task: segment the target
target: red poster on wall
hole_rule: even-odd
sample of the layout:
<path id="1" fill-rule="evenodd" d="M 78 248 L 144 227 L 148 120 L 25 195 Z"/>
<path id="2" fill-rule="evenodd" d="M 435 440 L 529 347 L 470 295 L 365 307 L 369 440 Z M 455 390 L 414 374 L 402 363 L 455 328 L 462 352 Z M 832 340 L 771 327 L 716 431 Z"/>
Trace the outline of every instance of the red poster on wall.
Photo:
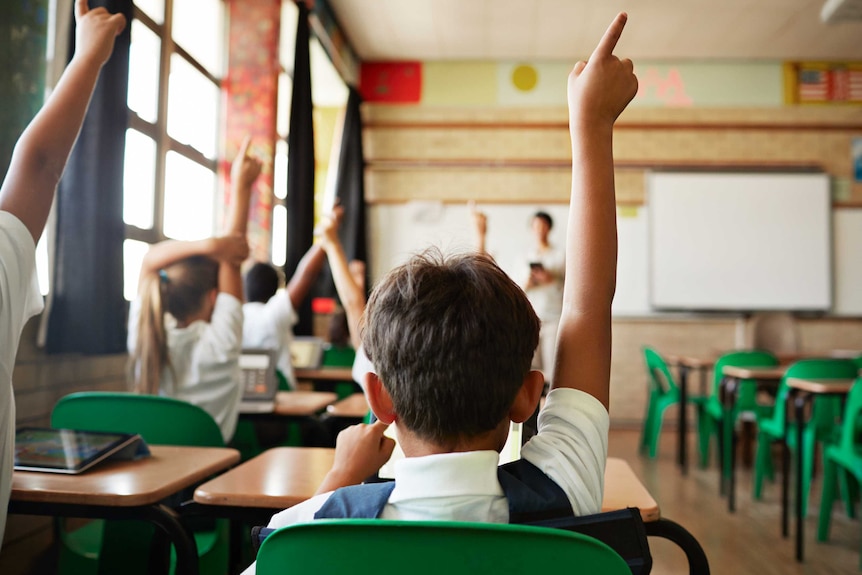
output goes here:
<path id="1" fill-rule="evenodd" d="M 420 62 L 366 62 L 361 65 L 360 82 L 360 92 L 365 102 L 405 103 L 419 103 L 421 99 L 422 80 L 422 68 Z"/>

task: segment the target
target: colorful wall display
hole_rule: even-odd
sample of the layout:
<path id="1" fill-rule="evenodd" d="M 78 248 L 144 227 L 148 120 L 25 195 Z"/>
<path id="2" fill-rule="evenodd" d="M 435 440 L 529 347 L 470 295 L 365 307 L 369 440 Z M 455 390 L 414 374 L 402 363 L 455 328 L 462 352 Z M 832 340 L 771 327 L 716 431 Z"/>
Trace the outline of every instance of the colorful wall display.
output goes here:
<path id="1" fill-rule="evenodd" d="M 790 63 L 785 65 L 785 99 L 787 104 L 862 104 L 862 63 L 812 62 Z"/>

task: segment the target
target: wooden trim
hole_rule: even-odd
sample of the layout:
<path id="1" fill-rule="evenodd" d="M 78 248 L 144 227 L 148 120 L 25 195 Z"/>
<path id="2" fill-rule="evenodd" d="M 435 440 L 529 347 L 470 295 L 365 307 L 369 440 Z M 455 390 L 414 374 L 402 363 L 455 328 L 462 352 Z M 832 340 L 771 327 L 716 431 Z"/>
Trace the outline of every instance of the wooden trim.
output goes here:
<path id="1" fill-rule="evenodd" d="M 807 123 L 786 124 L 782 123 L 752 123 L 736 122 L 732 123 L 690 122 L 627 122 L 623 120 L 615 124 L 615 130 L 637 130 L 648 131 L 659 130 L 682 131 L 789 131 L 862 132 L 862 123 L 847 124 Z M 495 130 L 505 129 L 534 130 L 569 130 L 568 122 L 504 122 L 500 123 L 480 122 L 378 122 L 365 122 L 363 130 L 386 129 L 400 130 L 419 129 L 441 129 L 448 130 L 463 129 L 480 130 L 484 129 Z"/>
<path id="2" fill-rule="evenodd" d="M 562 169 L 571 169 L 571 160 L 567 159 L 485 159 L 477 158 L 455 159 L 429 159 L 410 158 L 406 159 L 376 159 L 366 161 L 366 169 L 381 170 L 433 169 L 446 168 L 517 168 L 532 169 L 539 168 Z M 765 162 L 761 161 L 733 162 L 720 161 L 710 162 L 700 160 L 694 161 L 686 161 L 672 160 L 667 162 L 653 161 L 636 161 L 616 160 L 614 166 L 618 170 L 640 170 L 659 169 L 663 170 L 756 172 L 771 173 L 784 171 L 801 173 L 826 171 L 822 164 L 803 164 L 788 162 Z"/>

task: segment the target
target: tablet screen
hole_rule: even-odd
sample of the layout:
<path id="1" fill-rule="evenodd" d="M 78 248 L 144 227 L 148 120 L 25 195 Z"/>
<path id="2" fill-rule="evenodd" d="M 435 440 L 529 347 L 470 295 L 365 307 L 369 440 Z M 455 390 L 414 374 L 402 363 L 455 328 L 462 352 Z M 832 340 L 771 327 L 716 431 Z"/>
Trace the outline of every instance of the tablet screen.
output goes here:
<path id="1" fill-rule="evenodd" d="M 90 465 L 115 452 L 135 440 L 137 436 L 128 434 L 104 433 L 59 429 L 24 428 L 17 431 L 15 443 L 15 468 L 23 470 L 37 470 L 67 472 L 73 473 L 85 469 Z"/>

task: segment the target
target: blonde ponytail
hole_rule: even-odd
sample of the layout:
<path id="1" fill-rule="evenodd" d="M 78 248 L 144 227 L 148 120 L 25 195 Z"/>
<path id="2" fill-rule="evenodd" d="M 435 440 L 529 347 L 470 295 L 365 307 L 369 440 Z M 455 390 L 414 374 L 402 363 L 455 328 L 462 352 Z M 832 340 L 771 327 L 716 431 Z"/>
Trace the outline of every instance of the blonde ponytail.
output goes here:
<path id="1" fill-rule="evenodd" d="M 166 281 L 159 274 L 151 274 L 144 279 L 141 289 L 141 306 L 135 350 L 129 362 L 130 379 L 134 384 L 134 392 L 146 394 L 158 394 L 163 368 L 169 364 L 163 297 L 163 285 Z"/>

